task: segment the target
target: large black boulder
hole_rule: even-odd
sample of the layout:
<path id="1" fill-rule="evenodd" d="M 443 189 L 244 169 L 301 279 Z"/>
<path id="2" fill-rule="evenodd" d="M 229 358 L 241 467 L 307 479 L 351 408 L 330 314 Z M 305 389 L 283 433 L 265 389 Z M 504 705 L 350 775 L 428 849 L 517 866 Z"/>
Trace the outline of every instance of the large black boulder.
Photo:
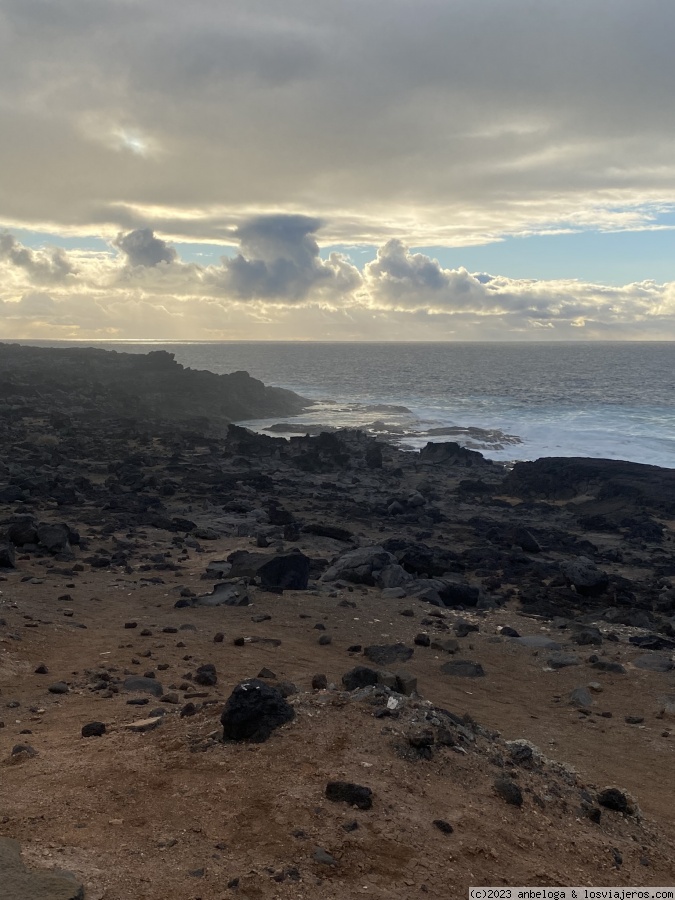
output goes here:
<path id="1" fill-rule="evenodd" d="M 585 497 L 584 501 L 575 506 L 575 512 L 580 515 L 600 515 L 611 521 L 623 521 L 627 516 L 642 520 L 646 512 L 672 516 L 675 512 L 675 470 L 619 460 L 580 458 L 544 458 L 531 462 L 517 463 L 504 481 L 504 491 L 510 495 L 525 499 L 570 500 L 577 496 Z"/>
<path id="2" fill-rule="evenodd" d="M 272 555 L 241 550 L 234 552 L 228 556 L 227 561 L 231 563 L 232 567 L 228 574 L 229 578 L 247 577 L 252 578 L 258 578 L 262 587 L 271 590 L 307 590 L 310 572 L 311 560 L 301 552 L 296 551 L 286 554 Z"/>
<path id="3" fill-rule="evenodd" d="M 258 573 L 262 587 L 274 589 L 307 590 L 310 570 L 310 559 L 302 553 L 295 552 L 288 554 L 276 556 L 272 558 L 258 569 Z"/>
<path id="4" fill-rule="evenodd" d="M 267 740 L 275 729 L 293 720 L 296 712 L 286 701 L 279 690 L 268 685 L 259 679 L 255 678 L 240 683 L 234 689 L 228 700 L 221 716 L 224 740 L 239 741 L 250 741 L 256 743 L 261 743 Z"/>
<path id="5" fill-rule="evenodd" d="M 472 586 L 465 582 L 457 581 L 446 581 L 444 587 L 439 590 L 439 594 L 443 604 L 447 607 L 475 607 L 480 599 L 480 592 L 478 588 Z"/>
<path id="6" fill-rule="evenodd" d="M 52 553 L 57 553 L 64 552 L 70 549 L 70 543 L 71 533 L 69 527 L 64 524 L 56 524 L 40 523 L 37 528 L 38 541 L 41 547 Z"/>
<path id="7" fill-rule="evenodd" d="M 13 546 L 10 544 L 0 544 L 0 568 L 15 568 L 15 555 Z"/>
<path id="8" fill-rule="evenodd" d="M 364 666 L 357 666 L 343 675 L 342 680 L 343 685 L 347 691 L 351 691 L 377 684 L 378 682 L 378 670 Z"/>
<path id="9" fill-rule="evenodd" d="M 38 533 L 36 528 L 32 521 L 28 520 L 23 520 L 12 523 L 7 530 L 7 536 L 10 542 L 16 546 L 21 547 L 27 544 L 38 544 Z"/>
<path id="10" fill-rule="evenodd" d="M 457 442 L 434 443 L 430 442 L 419 451 L 420 462 L 428 465 L 469 467 L 474 466 L 486 466 L 491 465 L 491 460 L 487 460 L 478 452 L 461 447 Z"/>

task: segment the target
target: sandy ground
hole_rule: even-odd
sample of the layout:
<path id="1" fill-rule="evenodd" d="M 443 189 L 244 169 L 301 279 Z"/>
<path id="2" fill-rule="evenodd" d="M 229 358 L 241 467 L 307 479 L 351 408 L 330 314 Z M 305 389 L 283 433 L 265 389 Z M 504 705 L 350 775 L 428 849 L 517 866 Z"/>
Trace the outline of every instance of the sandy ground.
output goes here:
<path id="1" fill-rule="evenodd" d="M 663 697 L 675 693 L 675 676 L 639 670 L 629 664 L 638 653 L 624 644 L 608 645 L 608 654 L 626 664 L 628 675 L 606 674 L 581 666 L 549 671 L 545 651 L 530 650 L 498 635 L 499 626 L 510 625 L 523 634 L 540 634 L 548 625 L 509 608 L 471 617 L 481 630 L 461 639 L 457 657 L 481 662 L 487 677 L 468 680 L 441 675 L 440 665 L 453 656 L 420 646 L 404 668 L 418 678 L 420 697 L 499 732 L 505 740 L 528 738 L 548 757 L 573 767 L 588 791 L 617 785 L 637 800 L 642 815 L 630 818 L 606 810 L 599 825 L 582 816 L 573 795 L 554 791 L 537 772 L 517 773 L 526 798 L 521 809 L 505 804 L 492 789 L 498 770 L 485 753 L 438 750 L 430 760 L 406 758 L 400 751 L 403 722 L 376 718 L 369 703 L 351 701 L 341 690 L 341 674 L 365 659 L 348 646 L 412 641 L 417 632 L 437 629 L 420 624 L 432 608 L 415 600 L 385 600 L 377 589 L 342 590 L 333 596 L 308 592 L 264 593 L 253 590 L 249 608 L 173 609 L 181 586 L 201 592 L 211 584 L 200 579 L 207 562 L 252 543 L 246 538 L 210 542 L 206 553 L 191 552 L 181 573 L 163 573 L 164 584 L 143 583 L 140 574 L 86 569 L 76 577 L 51 574 L 38 560 L 22 560 L 0 585 L 0 705 L 0 834 L 19 839 L 30 863 L 71 869 L 86 883 L 88 900 L 207 900 L 246 898 L 466 897 L 469 885 L 665 885 L 675 883 L 674 723 L 658 715 Z M 234 685 L 266 668 L 297 685 L 295 721 L 260 745 L 220 743 L 219 714 Z M 91 674 L 105 669 L 115 677 L 154 671 L 166 691 L 175 689 L 180 702 L 129 706 L 124 691 L 107 698 L 90 690 Z M 374 808 L 363 812 L 325 799 L 325 782 L 336 778 L 371 786 Z M 128 733 L 124 726 L 160 705 L 168 711 L 161 726 L 147 733 Z M 567 704 L 570 689 L 599 682 L 590 716 Z M 203 663 L 216 664 L 218 684 L 200 689 L 184 677 Z M 10 765 L 10 752 L 19 742 L 31 745 L 38 755 Z M 83 724 L 104 721 L 108 733 L 98 738 L 81 738 Z M 240 636 L 279 639 L 280 647 L 253 641 L 234 647 L 233 640 Z M 182 719 L 178 712 L 196 691 L 200 710 Z M 311 691 L 315 673 L 325 673 L 335 689 Z M 312 858 L 317 847 L 330 852 L 339 864 L 325 865 Z M 63 679 L 70 687 L 68 694 L 52 695 L 47 686 Z M 451 823 L 454 833 L 445 835 L 432 824 L 436 818 Z M 644 723 L 628 725 L 624 716 L 644 716 Z M 332 636 L 329 646 L 317 644 L 322 633 Z M 460 615 L 447 610 L 445 621 L 450 624 Z M 576 647 L 583 659 L 593 650 Z M 407 715 L 421 715 L 412 702 Z M 34 674 L 39 663 L 49 674 Z"/>

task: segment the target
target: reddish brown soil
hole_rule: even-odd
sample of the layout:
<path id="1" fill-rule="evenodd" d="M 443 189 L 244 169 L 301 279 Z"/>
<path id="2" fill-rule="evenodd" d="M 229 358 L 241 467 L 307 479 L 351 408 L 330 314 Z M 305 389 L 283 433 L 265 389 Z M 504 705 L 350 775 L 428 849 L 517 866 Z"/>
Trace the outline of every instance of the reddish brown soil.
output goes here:
<path id="1" fill-rule="evenodd" d="M 629 670 L 627 675 L 606 675 L 583 666 L 547 672 L 543 655 L 498 637 L 498 626 L 510 624 L 524 634 L 538 634 L 542 624 L 508 609 L 477 618 L 482 631 L 461 640 L 460 657 L 483 663 L 485 679 L 452 679 L 439 673 L 445 654 L 419 646 L 405 669 L 418 676 L 420 697 L 499 731 L 504 739 L 528 738 L 548 757 L 573 767 L 590 790 L 616 785 L 634 796 L 642 812 L 638 819 L 604 811 L 600 826 L 583 817 L 567 796 L 546 795 L 539 806 L 528 792 L 522 809 L 504 804 L 491 787 L 498 771 L 484 755 L 442 750 L 431 760 L 407 760 L 395 749 L 404 725 L 392 719 L 375 719 L 368 703 L 352 702 L 339 689 L 312 693 L 311 676 L 322 671 L 339 688 L 342 674 L 363 658 L 345 651 L 350 644 L 410 642 L 431 608 L 414 600 L 384 600 L 376 589 L 345 591 L 332 598 L 301 592 L 279 596 L 254 591 L 252 607 L 174 610 L 177 588 L 172 584 L 140 586 L 139 576 L 87 571 L 67 588 L 68 577 L 47 576 L 43 585 L 20 582 L 27 573 L 45 578 L 45 569 L 26 560 L 2 582 L 0 680 L 3 727 L 0 731 L 0 834 L 19 839 L 30 863 L 71 869 L 87 884 L 87 900 L 219 900 L 223 898 L 353 898 L 466 897 L 469 885 L 662 885 L 675 883 L 675 808 L 672 779 L 675 739 L 668 720 L 658 717 L 660 697 L 675 692 L 673 673 L 663 675 L 630 668 L 632 650 L 622 644 L 616 653 Z M 146 734 L 127 734 L 122 726 L 161 704 L 152 697 L 147 707 L 128 706 L 123 692 L 106 699 L 88 689 L 86 671 L 114 665 L 119 674 L 155 670 L 165 689 L 201 663 L 215 663 L 219 679 L 197 716 L 180 719 L 174 705 L 160 727 Z M 265 667 L 297 685 L 296 719 L 259 746 L 215 742 L 221 708 L 235 684 Z M 338 777 L 372 787 L 374 808 L 364 812 L 325 800 L 325 782 Z M 175 583 L 199 591 L 210 586 L 199 580 L 207 560 L 251 543 L 243 539 L 213 543 Z M 602 683 L 591 715 L 582 715 L 565 702 L 570 689 L 591 681 Z M 18 764 L 7 764 L 15 744 L 28 742 L 39 754 Z M 81 739 L 80 728 L 92 719 L 106 722 L 106 736 Z M 232 646 L 235 636 L 280 638 L 277 649 L 263 643 Z M 545 794 L 546 785 L 529 772 L 519 775 L 521 787 Z M 332 868 L 312 860 L 317 846 L 333 854 L 340 863 Z M 67 695 L 50 695 L 47 686 L 62 679 L 72 687 Z M 319 647 L 316 622 L 325 624 L 333 644 Z M 455 830 L 447 836 L 432 825 L 434 819 L 448 820 Z M 160 629 L 188 623 L 197 630 L 166 634 Z M 297 867 L 299 879 L 274 880 L 288 867 Z M 625 715 L 645 716 L 643 725 L 626 725 Z M 254 625 L 251 616 L 269 612 L 272 620 Z M 353 819 L 360 827 L 348 833 L 341 826 Z M 33 674 L 39 663 L 47 664 L 48 675 Z M 224 643 L 212 642 L 217 631 L 225 632 Z M 354 601 L 356 608 L 338 606 L 340 599 Z M 398 614 L 413 608 L 414 619 Z M 617 866 L 613 848 L 623 855 Z M 123 629 L 133 619 L 139 628 Z"/>

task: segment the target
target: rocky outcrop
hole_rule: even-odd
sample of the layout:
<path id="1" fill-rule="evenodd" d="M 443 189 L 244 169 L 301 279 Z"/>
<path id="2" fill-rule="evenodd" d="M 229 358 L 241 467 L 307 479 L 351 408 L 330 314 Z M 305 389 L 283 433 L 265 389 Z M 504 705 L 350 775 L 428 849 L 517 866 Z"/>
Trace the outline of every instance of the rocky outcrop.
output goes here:
<path id="1" fill-rule="evenodd" d="M 646 512 L 675 515 L 675 470 L 619 460 L 552 457 L 529 462 L 517 463 L 504 482 L 504 492 L 513 496 L 529 499 L 533 498 L 555 501 L 583 498 L 576 508 L 580 514 L 609 516 L 621 518 L 639 512 Z"/>
<path id="2" fill-rule="evenodd" d="M 83 415 L 95 417 L 114 414 L 129 418 L 179 421 L 204 419 L 210 422 L 224 423 L 252 418 L 281 415 L 296 415 L 312 403 L 288 390 L 267 386 L 243 371 L 222 375 L 185 368 L 176 362 L 173 354 L 163 351 L 154 351 L 147 354 L 132 354 L 89 348 L 40 348 L 0 343 L 0 395 L 4 399 L 0 413 L 28 414 L 31 409 L 49 407 L 52 398 L 53 414 L 60 416 L 59 429 L 67 428 Z M 70 410 L 64 408 L 64 397 L 69 399 Z"/>
<path id="3" fill-rule="evenodd" d="M 84 900 L 84 889 L 70 873 L 31 870 L 26 867 L 21 859 L 19 842 L 0 837 L 0 879 L 2 883 L 2 895 L 13 900 Z"/>

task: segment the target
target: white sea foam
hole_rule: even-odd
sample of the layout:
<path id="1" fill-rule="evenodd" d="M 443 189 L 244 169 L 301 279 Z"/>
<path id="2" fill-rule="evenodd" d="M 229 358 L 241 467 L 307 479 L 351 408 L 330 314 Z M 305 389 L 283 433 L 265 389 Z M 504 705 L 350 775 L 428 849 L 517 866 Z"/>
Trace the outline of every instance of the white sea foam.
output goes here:
<path id="1" fill-rule="evenodd" d="M 289 423 L 366 429 L 413 449 L 432 441 L 456 440 L 500 461 L 522 460 L 548 456 L 572 456 L 623 459 L 673 468 L 675 464 L 675 343 L 623 343 L 536 344 L 336 344 L 310 343 L 124 344 L 125 353 L 164 349 L 174 353 L 181 365 L 223 373 L 244 369 L 267 384 L 288 388 L 314 400 L 325 399 Z M 448 435 L 428 435 L 429 429 L 454 428 L 485 430 Z M 245 424 L 259 430 L 280 420 L 268 419 Z"/>

